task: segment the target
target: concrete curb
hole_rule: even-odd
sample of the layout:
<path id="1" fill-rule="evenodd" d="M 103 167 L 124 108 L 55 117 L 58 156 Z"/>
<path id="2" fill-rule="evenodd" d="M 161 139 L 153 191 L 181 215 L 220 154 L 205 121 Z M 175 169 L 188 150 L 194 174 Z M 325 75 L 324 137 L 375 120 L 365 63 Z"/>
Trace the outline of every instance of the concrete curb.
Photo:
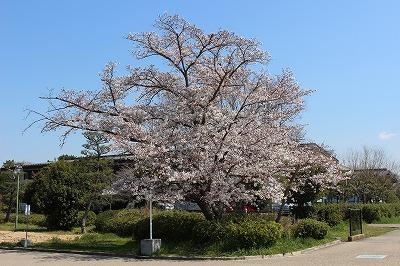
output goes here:
<path id="1" fill-rule="evenodd" d="M 309 248 L 299 251 L 297 251 L 301 254 L 305 254 L 316 251 L 322 249 L 337 245 L 343 243 L 340 239 L 338 239 L 331 242 L 321 245 Z"/>
<path id="2" fill-rule="evenodd" d="M 74 254 L 81 255 L 98 256 L 118 258 L 129 258 L 141 260 L 180 260 L 184 261 L 193 260 L 193 261 L 197 260 L 201 261 L 208 260 L 256 260 L 282 257 L 295 256 L 312 252 L 321 249 L 329 247 L 342 243 L 342 240 L 334 240 L 334 241 L 321 245 L 302 250 L 289 253 L 268 255 L 243 256 L 233 257 L 214 257 L 192 256 L 144 256 L 129 254 L 122 254 L 102 252 L 81 251 L 75 250 L 59 250 L 55 249 L 33 248 L 11 247 L 0 247 L 0 250 L 7 250 L 23 252 L 44 252 L 55 253 Z"/>

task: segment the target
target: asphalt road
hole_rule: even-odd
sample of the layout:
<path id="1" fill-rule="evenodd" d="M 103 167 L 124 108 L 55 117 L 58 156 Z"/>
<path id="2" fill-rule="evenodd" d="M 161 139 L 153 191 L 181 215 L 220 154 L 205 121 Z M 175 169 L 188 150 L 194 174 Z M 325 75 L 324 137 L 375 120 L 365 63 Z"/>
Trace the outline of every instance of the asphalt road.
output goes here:
<path id="1" fill-rule="evenodd" d="M 231 261 L 179 261 L 169 260 L 165 261 L 155 260 L 138 260 L 126 258 L 80 255 L 56 253 L 32 252 L 0 250 L 0 265 L 11 266 L 40 265 L 161 265 L 183 265 L 257 265 L 296 265 L 296 266 L 309 265 L 400 265 L 400 230 L 396 230 L 382 236 L 370 238 L 355 242 L 348 242 L 300 255 L 262 259 Z"/>

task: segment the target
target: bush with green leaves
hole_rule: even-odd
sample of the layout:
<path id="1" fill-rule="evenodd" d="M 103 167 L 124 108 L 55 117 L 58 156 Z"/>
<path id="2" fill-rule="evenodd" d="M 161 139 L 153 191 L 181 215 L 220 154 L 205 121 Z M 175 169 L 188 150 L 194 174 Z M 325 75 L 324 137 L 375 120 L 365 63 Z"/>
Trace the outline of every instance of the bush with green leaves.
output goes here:
<path id="1" fill-rule="evenodd" d="M 326 222 L 331 226 L 335 226 L 342 221 L 348 219 L 349 215 L 348 210 L 351 209 L 360 209 L 362 212 L 362 217 L 365 222 L 369 223 L 378 222 L 385 217 L 389 218 L 393 217 L 400 216 L 400 204 L 396 203 L 374 203 L 362 204 L 358 203 L 356 204 L 342 203 L 340 204 L 317 204 L 311 207 L 313 211 L 308 213 L 303 217 L 311 218 Z"/>
<path id="2" fill-rule="evenodd" d="M 141 220 L 145 219 L 149 215 L 142 209 L 126 209 L 122 210 L 111 210 L 100 213 L 96 216 L 95 225 L 96 231 L 101 232 L 107 232 L 114 233 L 120 236 L 132 236 L 137 223 Z"/>
<path id="3" fill-rule="evenodd" d="M 364 221 L 368 223 L 371 223 L 379 221 L 384 216 L 382 212 L 382 207 L 379 206 L 374 204 L 366 204 L 361 208 L 362 210 L 362 216 Z"/>
<path id="4" fill-rule="evenodd" d="M 313 219 L 303 219 L 305 220 L 300 220 L 292 229 L 292 233 L 294 237 L 305 238 L 323 239 L 326 235 L 328 231 L 329 227 L 325 222 L 323 222 Z"/>
<path id="5" fill-rule="evenodd" d="M 194 239 L 194 234 L 193 229 L 197 224 L 201 222 L 205 219 L 203 215 L 199 213 L 193 213 L 184 211 L 172 210 L 164 211 L 157 213 L 153 217 L 153 237 L 158 238 L 164 239 L 168 241 L 172 241 L 176 242 L 190 240 Z M 135 239 L 143 239 L 149 237 L 149 218 L 139 220 L 135 228 L 134 235 Z"/>
<path id="6" fill-rule="evenodd" d="M 345 205 L 349 208 L 354 209 L 361 209 L 362 211 L 362 217 L 364 221 L 368 223 L 379 222 L 382 218 L 386 217 L 391 218 L 389 217 L 400 216 L 400 204 L 377 203 L 370 203 L 366 204 L 351 204 Z M 348 218 L 347 208 L 345 211 L 345 217 Z"/>
<path id="7" fill-rule="evenodd" d="M 317 205 L 313 208 L 315 208 L 315 215 L 317 219 L 317 220 L 325 222 L 330 226 L 334 226 L 338 224 L 343 221 L 345 216 L 344 213 L 344 206 L 339 204 L 332 204 L 324 205 L 320 204 L 322 205 Z"/>
<path id="8" fill-rule="evenodd" d="M 207 221 L 205 220 L 199 223 L 193 228 L 194 234 L 194 241 L 199 244 L 203 244 L 220 242 L 224 244 L 225 249 L 232 250 L 246 248 L 267 247 L 273 245 L 283 234 L 283 230 L 281 225 L 262 217 L 243 216 L 241 220 L 239 216 L 233 216 L 220 221 Z"/>
<path id="9" fill-rule="evenodd" d="M 271 221 L 251 220 L 246 220 L 239 223 L 227 223 L 224 239 L 230 249 L 254 248 L 261 247 L 267 247 L 271 246 L 276 243 L 276 241 L 282 237 L 283 231 L 282 226 L 279 224 Z"/>
<path id="10" fill-rule="evenodd" d="M 86 226 L 91 226 L 95 224 L 96 219 L 96 215 L 93 211 L 89 211 L 88 214 L 87 220 L 86 222 Z M 85 213 L 85 211 L 79 211 L 77 214 L 76 222 L 75 226 L 81 226 L 81 222 Z"/>
<path id="11" fill-rule="evenodd" d="M 197 243 L 202 244 L 214 242 L 219 242 L 223 240 L 226 236 L 226 223 L 219 222 L 217 221 L 212 221 L 204 220 L 199 222 L 194 226 L 193 231 L 194 241 Z"/>
<path id="12" fill-rule="evenodd" d="M 36 225 L 38 226 L 45 227 L 46 225 L 46 216 L 42 214 L 38 214 L 30 213 L 32 214 L 28 217 L 22 214 L 23 215 L 19 215 L 19 222 L 22 223 L 27 223 L 27 222 L 32 225 Z M 13 214 L 12 220 L 15 219 L 15 214 Z"/>

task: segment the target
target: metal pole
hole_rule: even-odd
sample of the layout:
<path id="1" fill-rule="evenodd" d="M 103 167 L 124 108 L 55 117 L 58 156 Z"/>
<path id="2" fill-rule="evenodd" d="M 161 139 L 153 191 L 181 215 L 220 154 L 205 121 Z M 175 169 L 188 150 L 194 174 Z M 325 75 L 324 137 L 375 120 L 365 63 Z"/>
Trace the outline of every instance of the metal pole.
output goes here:
<path id="1" fill-rule="evenodd" d="M 352 213 L 350 208 L 349 211 L 349 235 L 352 236 Z"/>
<path id="2" fill-rule="evenodd" d="M 19 191 L 20 183 L 19 172 L 17 172 L 17 187 L 16 204 L 16 214 L 15 225 L 15 229 L 17 229 L 18 225 L 18 218 L 19 202 Z"/>
<path id="3" fill-rule="evenodd" d="M 149 224 L 150 228 L 150 238 L 151 240 L 153 236 L 152 231 L 152 198 L 150 195 L 149 206 L 149 216 L 150 220 Z"/>
<path id="4" fill-rule="evenodd" d="M 28 231 L 29 215 L 29 211 L 27 208 L 26 213 L 26 219 L 27 217 L 25 232 L 25 241 L 24 246 L 25 248 L 28 247 Z"/>

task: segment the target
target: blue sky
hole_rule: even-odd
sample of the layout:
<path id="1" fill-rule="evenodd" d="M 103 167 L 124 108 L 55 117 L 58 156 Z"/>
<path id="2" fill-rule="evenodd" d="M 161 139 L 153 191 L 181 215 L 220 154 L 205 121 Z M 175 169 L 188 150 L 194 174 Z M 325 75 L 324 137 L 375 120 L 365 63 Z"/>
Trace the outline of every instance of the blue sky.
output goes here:
<path id="1" fill-rule="evenodd" d="M 122 66 L 135 63 L 130 53 L 131 43 L 124 38 L 128 33 L 151 30 L 155 18 L 162 13 L 178 14 L 207 31 L 226 29 L 243 36 L 258 39 L 272 56 L 269 72 L 277 74 L 286 67 L 292 70 L 301 86 L 317 91 L 307 99 L 307 109 L 302 115 L 301 122 L 307 125 L 307 139 L 329 145 L 340 156 L 351 148 L 356 149 L 365 145 L 384 148 L 394 159 L 400 160 L 400 125 L 398 121 L 400 92 L 399 87 L 400 59 L 400 1 L 267 1 L 263 0 L 257 1 L 140 1 L 36 1 L 0 0 L 0 126 L 0 163 L 8 159 L 20 161 L 39 162 L 53 159 L 61 154 L 79 154 L 83 140 L 79 134 L 70 138 L 63 148 L 59 147 L 59 133 L 41 134 L 39 126 L 21 134 L 30 121 L 25 119 L 27 108 L 45 110 L 46 104 L 37 98 L 47 94 L 49 89 L 71 88 L 78 89 L 96 89 L 99 85 L 98 74 L 108 61 L 118 61 Z"/>

